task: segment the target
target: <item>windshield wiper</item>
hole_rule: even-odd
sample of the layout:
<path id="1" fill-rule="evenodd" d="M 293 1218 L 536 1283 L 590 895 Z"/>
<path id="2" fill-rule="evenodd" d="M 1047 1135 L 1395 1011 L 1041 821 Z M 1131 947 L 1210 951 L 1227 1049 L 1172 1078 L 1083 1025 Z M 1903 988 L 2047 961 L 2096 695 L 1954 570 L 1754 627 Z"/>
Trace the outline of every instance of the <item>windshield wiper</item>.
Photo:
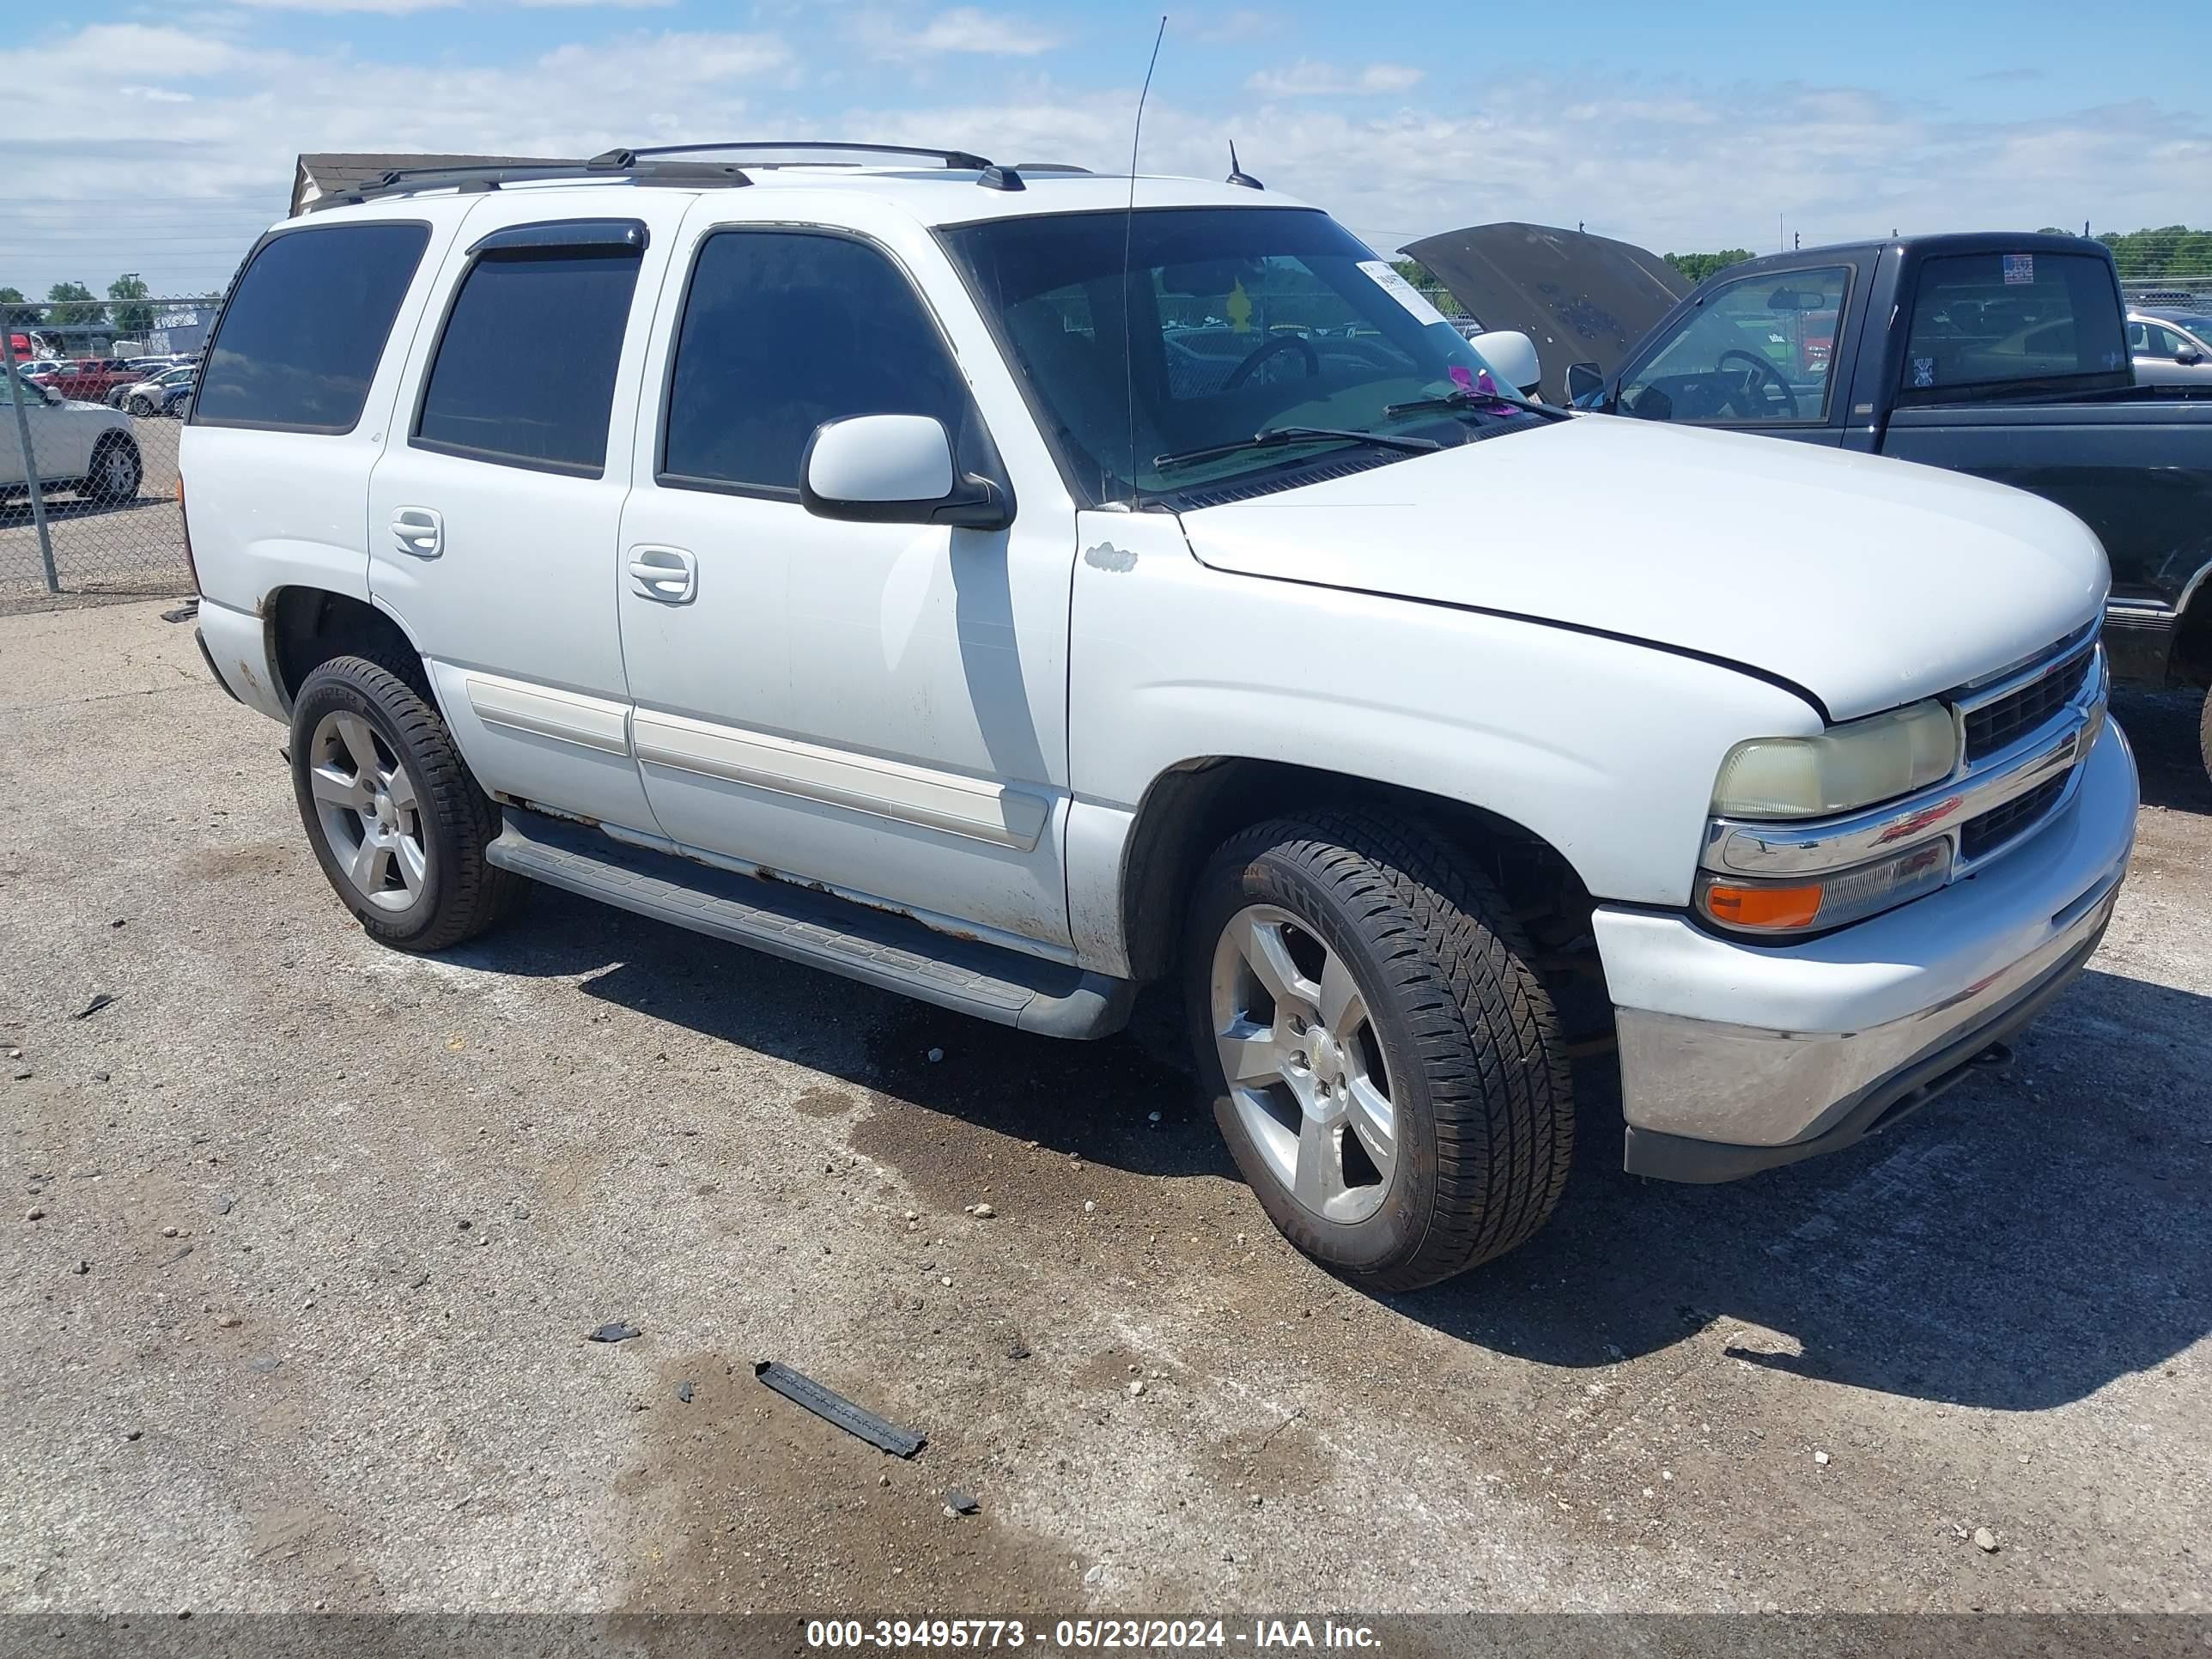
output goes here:
<path id="1" fill-rule="evenodd" d="M 1265 428 L 1249 437 L 1156 456 L 1152 462 L 1156 470 L 1199 462 L 1255 448 L 1265 448 L 1311 440 L 1343 440 L 1413 453 L 1434 452 L 1444 447 L 1436 440 L 1352 429 L 1304 426 L 1286 426 Z"/>
<path id="2" fill-rule="evenodd" d="M 1551 417 L 1561 416 L 1565 411 L 1526 398 L 1495 392 L 1479 392 L 1459 388 L 1450 392 L 1391 404 L 1384 409 L 1385 418 L 1395 418 L 1407 415 L 1480 408 L 1486 404 L 1498 404 Z"/>

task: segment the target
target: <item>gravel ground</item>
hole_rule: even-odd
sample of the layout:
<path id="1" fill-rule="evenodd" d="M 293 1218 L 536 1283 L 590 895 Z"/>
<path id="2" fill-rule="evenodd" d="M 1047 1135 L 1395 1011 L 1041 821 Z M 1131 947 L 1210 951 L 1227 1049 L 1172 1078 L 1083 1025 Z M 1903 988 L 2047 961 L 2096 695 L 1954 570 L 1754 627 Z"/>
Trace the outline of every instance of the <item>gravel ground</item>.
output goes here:
<path id="1" fill-rule="evenodd" d="M 2212 1304 L 2205 1203 L 2212 1166 L 2212 796 L 2195 767 L 2192 702 L 2130 699 L 2148 793 L 2136 870 L 2094 967 L 2025 1039 L 2014 1068 L 1966 1083 L 1892 1139 L 1730 1188 L 1674 1188 L 1620 1173 L 1618 1123 L 1594 1100 L 1576 1182 L 1551 1229 L 1516 1256 L 1431 1293 L 1382 1302 L 1340 1286 L 1280 1243 L 1231 1171 L 1188 1080 L 1136 1038 L 1083 1047 L 1025 1038 L 550 894 L 497 936 L 434 961 L 374 948 L 330 896 L 301 836 L 275 727 L 228 702 L 204 676 L 190 630 L 133 604 L 0 617 L 0 1054 L 12 1204 L 0 1298 L 0 1583 L 11 1609 L 706 1609 L 1120 1612 L 1196 1608 L 2207 1611 Z M 771 1355 L 928 1434 L 927 1450 L 900 1462 L 801 1413 L 748 1374 Z M 615 1319 L 645 1333 L 617 1345 L 584 1340 Z M 980 1513 L 947 1516 L 946 1487 L 974 1492 Z"/>

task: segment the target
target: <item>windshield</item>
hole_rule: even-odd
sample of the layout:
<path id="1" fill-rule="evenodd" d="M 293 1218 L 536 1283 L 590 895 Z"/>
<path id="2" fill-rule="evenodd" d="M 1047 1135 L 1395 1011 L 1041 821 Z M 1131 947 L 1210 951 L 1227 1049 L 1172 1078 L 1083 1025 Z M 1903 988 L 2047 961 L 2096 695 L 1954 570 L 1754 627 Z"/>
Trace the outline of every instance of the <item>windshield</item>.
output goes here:
<path id="1" fill-rule="evenodd" d="M 1545 416 L 1479 396 L 1507 385 L 1419 294 L 1349 233 L 1320 211 L 1276 208 L 1197 208 L 1020 217 L 975 223 L 940 233 L 1008 355 L 1078 495 L 1093 504 L 1132 495 L 1171 505 L 1231 487 L 1242 495 L 1312 481 L 1317 463 L 1380 465 L 1425 449 L 1544 422 Z M 1312 429 L 1291 441 L 1251 441 L 1283 428 Z"/>

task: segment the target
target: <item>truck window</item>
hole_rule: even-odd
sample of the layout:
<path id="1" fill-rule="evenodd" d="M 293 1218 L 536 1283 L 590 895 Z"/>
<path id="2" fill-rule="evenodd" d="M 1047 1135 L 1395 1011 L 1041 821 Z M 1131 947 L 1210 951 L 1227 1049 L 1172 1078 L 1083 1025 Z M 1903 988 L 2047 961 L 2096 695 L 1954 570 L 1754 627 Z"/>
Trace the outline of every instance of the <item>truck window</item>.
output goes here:
<path id="1" fill-rule="evenodd" d="M 192 417 L 194 424 L 336 434 L 350 431 L 359 421 L 370 383 L 402 301 L 427 244 L 428 228 L 418 222 L 334 225 L 278 234 L 265 240 L 241 275 L 210 347 Z"/>
<path id="2" fill-rule="evenodd" d="M 2108 263 L 2094 256 L 1993 253 L 1934 257 L 1922 265 L 1909 327 L 1898 396 L 1899 406 L 1944 403 L 1976 390 L 1998 389 L 2015 392 L 2075 392 L 2129 383 L 2129 359 L 2119 298 Z"/>
<path id="3" fill-rule="evenodd" d="M 659 477 L 665 483 L 798 498 L 802 455 L 816 427 L 827 421 L 870 413 L 920 414 L 937 417 L 957 440 L 968 403 L 965 385 L 935 325 L 906 276 L 878 249 L 848 237 L 796 231 L 717 231 L 702 243 L 690 283 L 672 369 Z"/>
<path id="4" fill-rule="evenodd" d="M 1722 425 L 1820 422 L 1828 416 L 1836 326 L 1847 295 L 1851 270 L 1842 265 L 1759 273 L 1717 289 L 1659 349 L 1623 381 L 1620 412 L 1641 418 Z"/>
<path id="5" fill-rule="evenodd" d="M 500 247 L 483 252 L 464 275 L 428 373 L 411 445 L 484 462 L 594 477 L 603 475 L 614 384 L 640 266 L 641 248 L 594 245 Z"/>

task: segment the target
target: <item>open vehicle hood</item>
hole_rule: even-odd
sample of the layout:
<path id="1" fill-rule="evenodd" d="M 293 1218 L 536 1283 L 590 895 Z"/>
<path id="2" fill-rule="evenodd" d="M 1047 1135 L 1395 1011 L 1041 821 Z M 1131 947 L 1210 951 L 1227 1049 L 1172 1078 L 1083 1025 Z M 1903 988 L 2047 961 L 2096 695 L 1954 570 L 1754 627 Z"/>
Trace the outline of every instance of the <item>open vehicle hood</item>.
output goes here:
<path id="1" fill-rule="evenodd" d="M 1492 611 L 1603 632 L 1746 666 L 1805 691 L 1836 720 L 1884 710 L 1989 674 L 2049 646 L 2100 616 L 2109 575 L 2100 544 L 2074 515 L 2027 493 L 1936 469 L 1760 438 L 1589 415 L 1410 459 L 1305 487 L 1184 513 L 1182 520 L 1195 557 L 1218 569 Z"/>
<path id="2" fill-rule="evenodd" d="M 1575 362 L 1595 362 L 1607 375 L 1692 285 L 1660 257 L 1632 244 L 1563 228 L 1514 222 L 1474 227 L 1423 239 L 1400 250 L 1432 272 L 1484 328 L 1520 330 L 1534 340 L 1542 363 L 1542 394 L 1547 401 L 1565 404 L 1566 367 Z"/>

